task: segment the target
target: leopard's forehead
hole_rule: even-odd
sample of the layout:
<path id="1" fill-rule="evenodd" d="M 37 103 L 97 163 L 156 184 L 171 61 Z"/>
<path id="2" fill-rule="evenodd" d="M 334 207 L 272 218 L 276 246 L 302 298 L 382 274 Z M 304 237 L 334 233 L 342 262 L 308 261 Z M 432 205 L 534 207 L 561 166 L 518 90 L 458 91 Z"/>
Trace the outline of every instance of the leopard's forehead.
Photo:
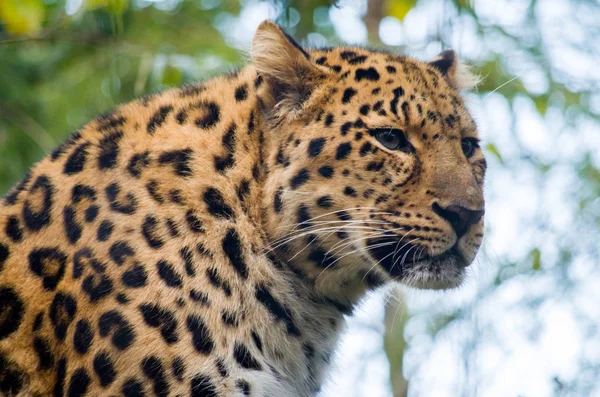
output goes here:
<path id="1" fill-rule="evenodd" d="M 376 113 L 382 118 L 394 123 L 401 122 L 405 128 L 412 127 L 416 129 L 437 128 L 440 134 L 456 137 L 477 136 L 476 126 L 457 90 L 441 72 L 429 63 L 405 56 L 381 50 L 352 47 L 335 47 L 329 48 L 308 50 L 312 60 L 333 75 L 330 81 L 334 92 L 333 97 L 339 97 L 339 101 L 329 101 L 332 106 L 348 105 L 353 98 L 363 112 L 368 107 L 372 110 L 376 108 Z M 384 125 L 386 120 L 380 120 Z"/>

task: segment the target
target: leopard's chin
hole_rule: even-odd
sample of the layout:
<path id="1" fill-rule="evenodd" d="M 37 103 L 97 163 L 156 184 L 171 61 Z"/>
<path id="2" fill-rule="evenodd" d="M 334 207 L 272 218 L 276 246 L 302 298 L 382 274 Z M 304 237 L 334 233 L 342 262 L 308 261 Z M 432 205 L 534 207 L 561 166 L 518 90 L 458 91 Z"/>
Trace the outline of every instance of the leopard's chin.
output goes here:
<path id="1" fill-rule="evenodd" d="M 404 247 L 398 248 L 398 244 L 386 244 L 380 239 L 368 242 L 370 254 L 381 267 L 390 275 L 393 280 L 414 288 L 436 290 L 458 288 L 463 283 L 466 273 L 466 267 L 471 263 L 460 253 L 457 244 L 442 254 L 434 256 L 424 256 L 411 253 L 420 250 L 419 246 Z M 386 241 L 393 242 L 389 239 Z"/>

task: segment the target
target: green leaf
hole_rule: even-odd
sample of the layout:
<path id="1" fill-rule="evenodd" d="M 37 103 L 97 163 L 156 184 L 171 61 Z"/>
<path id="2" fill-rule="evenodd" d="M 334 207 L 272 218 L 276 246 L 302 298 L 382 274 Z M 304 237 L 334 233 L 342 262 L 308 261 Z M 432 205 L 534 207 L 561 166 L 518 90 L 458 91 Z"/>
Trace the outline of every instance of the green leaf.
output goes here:
<path id="1" fill-rule="evenodd" d="M 179 69 L 171 65 L 167 65 L 163 71 L 162 79 L 161 84 L 169 86 L 175 86 L 181 84 L 183 74 Z"/>
<path id="2" fill-rule="evenodd" d="M 538 248 L 534 248 L 531 252 L 530 254 L 532 258 L 532 268 L 535 272 L 541 269 L 541 252 Z"/>
<path id="3" fill-rule="evenodd" d="M 403 20 L 408 13 L 416 4 L 416 0 L 388 0 L 386 4 L 387 15 L 392 16 L 396 18 L 401 21 Z"/>
<path id="4" fill-rule="evenodd" d="M 485 146 L 485 150 L 491 154 L 502 164 L 504 164 L 504 161 L 500 153 L 497 148 L 494 144 L 490 143 Z"/>
<path id="5" fill-rule="evenodd" d="M 548 105 L 548 96 L 546 95 L 540 95 L 542 96 L 534 97 L 533 99 L 535 106 L 537 110 L 541 115 L 545 115 Z"/>
<path id="6" fill-rule="evenodd" d="M 42 0 L 0 0 L 0 22 L 3 22 L 5 28 L 10 34 L 21 35 L 34 35 L 40 31 L 45 15 L 45 9 Z"/>

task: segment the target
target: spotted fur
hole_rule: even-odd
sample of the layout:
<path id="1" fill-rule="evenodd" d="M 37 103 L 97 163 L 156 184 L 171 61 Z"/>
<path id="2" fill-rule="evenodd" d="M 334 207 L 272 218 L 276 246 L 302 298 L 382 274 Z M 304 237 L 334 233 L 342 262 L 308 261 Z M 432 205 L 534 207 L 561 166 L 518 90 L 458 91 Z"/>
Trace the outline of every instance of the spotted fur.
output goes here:
<path id="1" fill-rule="evenodd" d="M 113 395 L 132 396 L 310 396 L 319 392 L 345 319 L 365 292 L 393 280 L 422 288 L 452 288 L 459 285 L 482 240 L 482 220 L 477 218 L 465 226 L 450 209 L 481 210 L 485 161 L 478 149 L 467 157 L 463 140 L 476 137 L 476 128 L 459 95 L 455 55 L 448 51 L 429 64 L 391 53 L 357 48 L 303 49 L 271 22 L 262 23 L 252 45 L 252 63 L 234 74 L 154 95 L 121 106 L 86 125 L 40 163 L 5 197 L 0 208 L 0 394 L 11 396 Z M 402 130 L 406 137 L 405 151 L 391 150 L 382 145 L 376 132 L 382 129 Z"/>

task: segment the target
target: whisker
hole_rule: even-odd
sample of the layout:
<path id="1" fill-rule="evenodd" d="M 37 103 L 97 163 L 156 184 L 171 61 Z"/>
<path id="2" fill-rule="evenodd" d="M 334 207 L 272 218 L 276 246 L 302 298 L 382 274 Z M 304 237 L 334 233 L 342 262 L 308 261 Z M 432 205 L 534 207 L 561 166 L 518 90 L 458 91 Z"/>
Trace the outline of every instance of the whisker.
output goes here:
<path id="1" fill-rule="evenodd" d="M 383 246 L 392 245 L 395 243 L 393 242 L 386 242 L 382 243 L 376 244 L 370 247 L 362 247 L 355 250 L 351 251 L 340 257 L 339 257 L 320 272 L 315 279 L 315 283 L 321 275 L 330 267 L 345 257 L 354 253 L 364 251 L 370 248 L 378 248 Z"/>

